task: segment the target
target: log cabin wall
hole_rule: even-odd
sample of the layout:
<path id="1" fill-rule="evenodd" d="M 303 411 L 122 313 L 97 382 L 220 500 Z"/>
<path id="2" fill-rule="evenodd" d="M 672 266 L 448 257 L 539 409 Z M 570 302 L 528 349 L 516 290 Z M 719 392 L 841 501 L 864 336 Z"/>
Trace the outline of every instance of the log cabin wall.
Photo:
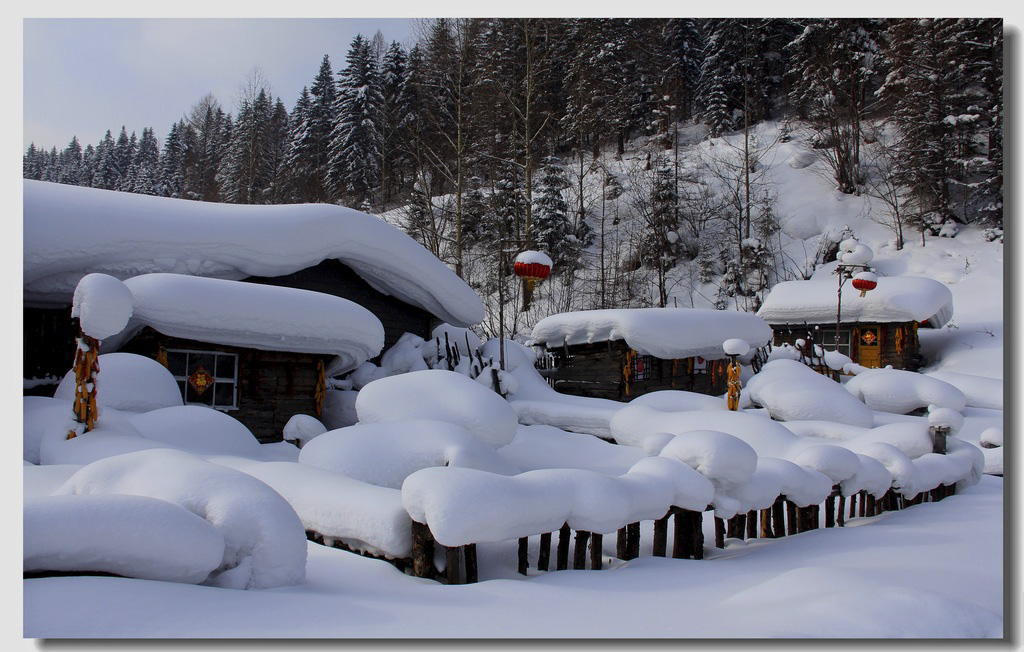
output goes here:
<path id="1" fill-rule="evenodd" d="M 207 351 L 237 355 L 236 408 L 223 411 L 246 425 L 261 443 L 281 441 L 285 424 L 295 413 L 316 416 L 315 392 L 319 376 L 317 364 L 322 359 L 326 365 L 332 356 L 269 351 L 219 345 L 165 336 L 148 327 L 119 350 L 158 359 L 161 347 L 172 350 Z"/>
<path id="2" fill-rule="evenodd" d="M 383 294 L 374 289 L 351 269 L 335 259 L 328 259 L 315 266 L 287 275 L 276 277 L 248 277 L 244 281 L 309 290 L 348 299 L 360 305 L 376 315 L 383 325 L 385 333 L 385 351 L 395 344 L 406 331 L 429 340 L 433 328 L 440 322 L 428 312 L 403 302 L 392 296 Z"/>
<path id="3" fill-rule="evenodd" d="M 554 358 L 553 388 L 562 393 L 627 402 L 640 395 L 656 391 L 672 389 L 689 391 L 712 395 L 724 394 L 726 386 L 725 360 L 702 361 L 695 358 L 667 359 L 639 355 L 621 340 L 548 349 Z"/>
<path id="4" fill-rule="evenodd" d="M 884 323 L 870 322 L 842 322 L 839 327 L 840 339 L 840 351 L 850 357 L 855 363 L 862 364 L 861 348 L 864 344 L 863 338 L 867 330 L 877 334 L 878 342 L 879 367 L 890 365 L 894 368 L 915 371 L 924 364 L 921 356 L 916 322 L 905 322 Z M 773 334 L 773 346 L 788 344 L 793 345 L 797 339 L 809 340 L 818 345 L 823 344 L 828 351 L 834 348 L 836 325 L 832 324 L 772 324 Z"/>
<path id="5" fill-rule="evenodd" d="M 71 306 L 53 309 L 25 307 L 23 311 L 23 379 L 35 379 L 53 376 L 61 378 L 72 368 L 75 351 L 75 341 L 78 334 L 70 316 Z M 26 390 L 25 394 L 52 396 L 56 388 L 54 384 L 38 386 L 32 390 Z"/>

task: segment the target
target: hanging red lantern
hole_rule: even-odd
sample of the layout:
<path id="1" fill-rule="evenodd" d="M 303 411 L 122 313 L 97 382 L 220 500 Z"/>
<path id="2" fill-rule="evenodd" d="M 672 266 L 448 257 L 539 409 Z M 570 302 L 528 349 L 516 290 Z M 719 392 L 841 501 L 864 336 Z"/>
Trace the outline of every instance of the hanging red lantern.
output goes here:
<path id="1" fill-rule="evenodd" d="M 855 289 L 861 292 L 861 297 L 864 297 L 868 291 L 875 289 L 877 285 L 877 277 L 873 272 L 864 271 L 855 275 L 852 279 L 852 284 Z"/>
<path id="2" fill-rule="evenodd" d="M 516 256 L 514 263 L 514 272 L 517 277 L 525 279 L 528 283 L 531 290 L 537 282 L 546 279 L 550 274 L 553 265 L 551 259 L 544 253 L 537 251 L 525 251 Z"/>

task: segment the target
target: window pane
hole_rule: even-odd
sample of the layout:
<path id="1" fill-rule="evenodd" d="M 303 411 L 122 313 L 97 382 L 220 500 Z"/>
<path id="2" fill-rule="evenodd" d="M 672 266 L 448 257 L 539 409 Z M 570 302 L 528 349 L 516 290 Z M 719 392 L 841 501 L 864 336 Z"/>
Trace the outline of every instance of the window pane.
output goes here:
<path id="1" fill-rule="evenodd" d="M 214 389 L 215 396 L 213 405 L 225 407 L 234 407 L 234 383 L 216 382 Z"/>
<path id="2" fill-rule="evenodd" d="M 234 379 L 234 355 L 217 354 L 216 358 L 216 370 L 211 370 L 218 379 L 223 378 Z"/>
<path id="3" fill-rule="evenodd" d="M 191 403 L 198 403 L 208 405 L 212 405 L 214 392 L 211 388 L 205 390 L 202 394 L 198 394 L 190 384 L 187 387 L 186 402 Z"/>
<path id="4" fill-rule="evenodd" d="M 172 375 L 181 377 L 186 375 L 186 370 L 187 354 L 182 352 L 175 352 L 167 351 L 167 358 L 168 368 Z"/>
<path id="5" fill-rule="evenodd" d="M 190 375 L 195 372 L 198 367 L 202 366 L 208 373 L 213 374 L 215 363 L 215 354 L 211 353 L 206 353 L 194 352 L 189 354 L 188 369 L 188 374 Z"/>

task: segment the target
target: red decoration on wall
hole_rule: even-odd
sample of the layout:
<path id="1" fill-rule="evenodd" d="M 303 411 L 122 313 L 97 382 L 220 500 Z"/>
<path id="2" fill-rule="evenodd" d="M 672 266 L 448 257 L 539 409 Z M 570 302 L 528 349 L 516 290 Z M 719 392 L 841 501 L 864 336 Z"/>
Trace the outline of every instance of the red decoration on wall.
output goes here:
<path id="1" fill-rule="evenodd" d="M 199 366 L 188 379 L 189 385 L 196 391 L 197 395 L 201 395 L 213 385 L 214 379 L 206 370 L 203 366 Z"/>

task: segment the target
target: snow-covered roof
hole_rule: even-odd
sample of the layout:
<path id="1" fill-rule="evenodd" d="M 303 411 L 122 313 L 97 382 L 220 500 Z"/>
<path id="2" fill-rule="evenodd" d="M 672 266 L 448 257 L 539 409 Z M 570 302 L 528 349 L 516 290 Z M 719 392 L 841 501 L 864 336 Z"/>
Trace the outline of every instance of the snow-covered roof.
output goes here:
<path id="1" fill-rule="evenodd" d="M 484 307 L 474 291 L 431 253 L 401 231 L 376 217 L 336 205 L 320 204 L 258 206 L 223 204 L 156 197 L 27 180 L 24 185 L 24 299 L 30 305 L 68 305 L 78 281 L 89 272 L 103 272 L 123 280 L 140 274 L 164 272 L 238 280 L 251 276 L 274 277 L 293 273 L 332 258 L 346 264 L 375 289 L 423 309 L 446 322 L 465 327 L 483 320 Z"/>
<path id="2" fill-rule="evenodd" d="M 139 275 L 124 281 L 134 298 L 133 314 L 125 330 L 108 342 L 114 347 L 144 326 L 149 326 L 166 335 L 219 344 L 265 350 L 339 355 L 339 366 L 349 369 L 378 354 L 385 344 L 382 324 L 371 312 L 349 300 L 321 293 L 291 288 L 166 273 Z"/>
<path id="3" fill-rule="evenodd" d="M 573 345 L 611 340 L 625 340 L 629 346 L 642 354 L 649 354 L 662 359 L 684 358 L 695 356 L 716 359 L 725 357 L 722 345 L 726 340 L 736 338 L 745 340 L 753 347 L 763 346 L 771 337 L 771 328 L 753 313 L 704 309 L 672 308 L 644 308 L 640 309 L 614 309 L 570 312 L 553 315 L 542 320 L 533 328 L 532 337 L 536 343 L 554 347 L 566 344 Z"/>
<path id="4" fill-rule="evenodd" d="M 841 319 L 845 322 L 928 322 L 932 327 L 940 328 L 952 318 L 952 295 L 949 289 L 939 281 L 923 277 L 895 276 L 879 278 L 877 286 L 863 297 L 852 286 L 846 285 L 842 294 Z M 757 314 L 769 324 L 835 323 L 837 314 L 837 280 L 799 280 L 779 283 L 773 287 Z"/>

